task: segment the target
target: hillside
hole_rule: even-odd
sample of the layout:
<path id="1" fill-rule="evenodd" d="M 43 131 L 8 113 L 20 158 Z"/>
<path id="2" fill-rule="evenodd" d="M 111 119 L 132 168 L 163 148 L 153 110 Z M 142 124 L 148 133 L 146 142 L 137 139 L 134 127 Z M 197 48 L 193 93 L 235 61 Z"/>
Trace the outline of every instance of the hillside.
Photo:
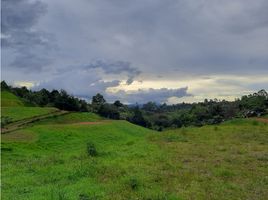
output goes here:
<path id="1" fill-rule="evenodd" d="M 34 107 L 28 103 L 25 103 L 23 100 L 11 93 L 6 91 L 2 91 L 1 94 L 1 115 L 2 125 L 5 125 L 10 123 L 24 120 L 31 119 L 34 117 L 44 116 L 59 112 L 59 110 L 55 108 L 51 107 Z M 5 123 L 3 122 L 6 121 Z"/>
<path id="2" fill-rule="evenodd" d="M 201 128 L 183 128 L 159 133 L 129 123 L 125 121 L 117 121 L 105 120 L 91 113 L 70 113 L 65 115 L 51 118 L 36 123 L 32 126 L 2 135 L 2 199 L 30 199 L 35 200 L 44 199 L 157 199 L 264 199 L 268 195 L 266 175 L 268 171 L 267 164 L 267 149 L 268 124 L 251 120 L 236 120 L 216 126 L 205 126 Z M 97 156 L 90 156 L 87 152 L 92 152 L 97 151 Z"/>
<path id="3" fill-rule="evenodd" d="M 26 105 L 24 101 L 15 95 L 10 92 L 6 91 L 1 91 L 1 107 L 17 107 L 24 106 Z"/>

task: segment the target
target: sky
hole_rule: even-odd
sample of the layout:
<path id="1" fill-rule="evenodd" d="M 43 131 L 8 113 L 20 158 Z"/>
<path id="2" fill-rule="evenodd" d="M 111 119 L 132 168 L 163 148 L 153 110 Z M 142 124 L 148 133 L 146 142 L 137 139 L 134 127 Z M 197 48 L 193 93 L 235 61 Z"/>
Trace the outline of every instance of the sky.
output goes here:
<path id="1" fill-rule="evenodd" d="M 77 97 L 89 99 L 97 93 L 101 93 L 110 102 L 118 99 L 125 103 L 145 103 L 149 101 L 172 104 L 184 102 L 196 102 L 214 98 L 229 100 L 263 89 L 268 89 L 268 0 L 262 0 L 155 0 L 25 0 L 2 0 L 1 11 L 1 79 L 14 86 L 26 86 L 36 91 L 41 88 L 54 89 L 63 89 Z"/>

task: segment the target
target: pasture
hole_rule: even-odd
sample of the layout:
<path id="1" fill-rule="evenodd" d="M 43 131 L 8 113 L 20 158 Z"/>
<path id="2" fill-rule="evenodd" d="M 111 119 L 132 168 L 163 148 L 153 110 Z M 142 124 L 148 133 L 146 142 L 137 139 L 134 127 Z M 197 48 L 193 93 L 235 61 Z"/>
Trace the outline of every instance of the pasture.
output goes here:
<path id="1" fill-rule="evenodd" d="M 48 119 L 37 123 L 32 126 L 2 135 L 2 199 L 28 199 L 32 200 L 51 199 L 136 199 L 205 199 L 265 199 L 268 194 L 267 164 L 268 160 L 268 148 L 267 143 L 268 127 L 266 123 L 249 120 L 235 120 L 219 125 L 197 128 L 191 127 L 159 132 L 152 131 L 129 123 L 125 121 L 106 121 L 94 114 L 82 113 L 71 113 L 66 115 Z M 90 156 L 89 145 L 97 153 Z M 82 122 L 100 122 L 95 124 L 78 123 L 80 118 Z"/>

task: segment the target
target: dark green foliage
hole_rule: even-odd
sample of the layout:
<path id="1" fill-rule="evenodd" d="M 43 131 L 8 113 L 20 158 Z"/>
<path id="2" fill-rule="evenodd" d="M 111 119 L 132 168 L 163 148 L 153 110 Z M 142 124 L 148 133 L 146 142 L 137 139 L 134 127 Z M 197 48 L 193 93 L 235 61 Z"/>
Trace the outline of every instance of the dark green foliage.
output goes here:
<path id="1" fill-rule="evenodd" d="M 78 199 L 81 200 L 89 200 L 89 196 L 85 194 L 79 194 L 79 195 Z"/>
<path id="2" fill-rule="evenodd" d="M 92 104 L 103 105 L 105 102 L 106 104 L 106 101 L 102 95 L 98 93 L 97 95 L 96 93 L 96 95 L 92 97 Z"/>
<path id="3" fill-rule="evenodd" d="M 233 118 L 240 117 L 255 117 L 263 115 L 267 113 L 268 107 L 268 94 L 264 89 L 258 92 L 251 95 L 244 96 L 240 99 L 238 99 L 232 102 L 226 101 L 224 100 L 220 101 L 216 99 L 210 100 L 205 99 L 204 102 L 189 104 L 165 105 L 167 104 L 157 105 L 156 103 L 150 102 L 144 104 L 141 108 L 137 107 L 132 111 L 134 114 L 135 118 L 129 118 L 130 122 L 143 126 L 152 128 L 159 131 L 170 127 L 175 128 L 185 126 L 202 126 L 208 124 L 218 124 L 224 121 L 229 120 Z M 141 123 L 142 120 L 136 120 L 138 119 L 145 119 L 146 123 Z M 149 123 L 152 126 L 148 126 Z"/>
<path id="4" fill-rule="evenodd" d="M 165 128 L 169 127 L 171 126 L 171 122 L 173 122 L 169 119 L 168 115 L 162 114 L 158 115 L 155 115 L 154 120 L 154 125 L 155 125 L 162 128 L 162 127 Z"/>
<path id="5" fill-rule="evenodd" d="M 242 110 L 246 111 L 245 114 L 246 118 L 248 114 L 255 113 L 255 115 L 260 115 L 264 113 L 268 107 L 268 95 L 266 91 L 265 90 L 261 90 L 258 92 L 250 95 L 244 96 L 242 97 L 239 103 L 239 108 Z M 249 112 L 250 111 L 252 112 Z"/>
<path id="6" fill-rule="evenodd" d="M 79 198 L 77 199 L 82 200 L 90 200 L 89 196 L 85 194 L 79 194 Z"/>
<path id="7" fill-rule="evenodd" d="M 88 156 L 94 157 L 97 156 L 98 152 L 97 154 L 97 150 L 95 146 L 92 142 L 88 142 L 87 145 L 87 152 Z"/>
<path id="8" fill-rule="evenodd" d="M 144 118 L 143 114 L 137 105 L 136 107 L 135 107 L 133 112 L 134 112 L 133 116 L 128 118 L 128 122 L 129 121 L 132 123 L 142 126 L 146 127 L 150 127 L 150 125 L 148 121 Z"/>
<path id="9" fill-rule="evenodd" d="M 10 89 L 10 88 L 6 83 L 5 81 L 1 81 L 1 89 L 2 91 L 6 90 L 4 91 L 9 91 Z"/>
<path id="10" fill-rule="evenodd" d="M 85 112 L 90 111 L 98 114 L 104 117 L 112 119 L 123 119 L 135 124 L 160 131 L 169 128 L 179 128 L 183 126 L 202 126 L 208 124 L 218 124 L 224 121 L 238 117 L 257 117 L 267 113 L 268 107 L 268 93 L 264 90 L 260 90 L 259 92 L 249 95 L 244 96 L 240 99 L 230 102 L 224 100 L 220 101 L 216 99 L 212 100 L 205 99 L 204 102 L 188 104 L 190 103 L 183 103 L 174 105 L 160 104 L 153 102 L 149 102 L 143 105 L 138 105 L 134 107 L 124 105 L 118 100 L 113 103 L 114 104 L 107 103 L 103 96 L 99 93 L 93 96 L 91 105 L 85 101 L 74 97 L 63 90 L 59 91 L 56 90 L 50 91 L 43 89 L 39 91 L 33 91 L 29 90 L 25 87 L 17 88 L 10 87 L 2 80 L 1 85 L 2 90 L 7 90 L 22 98 L 26 102 L 32 105 L 57 107 L 62 110 L 75 111 L 80 111 Z"/>
<path id="11" fill-rule="evenodd" d="M 3 128 L 8 124 L 12 122 L 12 118 L 5 116 L 1 116 L 1 128 Z"/>
<path id="12" fill-rule="evenodd" d="M 98 196 L 94 195 L 80 194 L 79 193 L 79 197 L 78 200 L 98 200 L 99 199 Z"/>
<path id="13" fill-rule="evenodd" d="M 84 112 L 88 111 L 88 104 L 83 100 L 76 98 L 71 95 L 69 95 L 66 91 L 62 90 L 60 92 L 56 90 L 52 90 L 51 92 L 45 89 L 44 88 L 38 91 L 33 91 L 29 90 L 25 87 L 18 88 L 16 87 L 14 88 L 10 86 L 7 86 L 5 82 L 3 80 L 1 83 L 1 88 L 3 85 L 3 88 L 7 89 L 11 92 L 17 96 L 21 98 L 27 103 L 43 107 L 44 106 L 49 106 L 58 108 L 62 110 L 75 111 L 80 111 Z"/>
<path id="14" fill-rule="evenodd" d="M 129 185 L 132 190 L 137 190 L 139 185 L 138 180 L 135 178 L 131 178 L 129 181 Z"/>
<path id="15" fill-rule="evenodd" d="M 158 107 L 156 103 L 154 102 L 149 102 L 145 104 L 144 104 L 142 108 L 144 110 L 150 112 L 154 112 L 158 110 Z"/>
<path id="16" fill-rule="evenodd" d="M 92 97 L 92 100 L 91 104 L 94 112 L 99 112 L 100 109 L 102 105 L 103 105 L 107 102 L 106 101 L 102 95 L 98 93 L 97 95 L 96 93 L 96 95 Z"/>
<path id="17" fill-rule="evenodd" d="M 118 100 L 117 99 L 114 103 L 115 106 L 118 107 L 123 107 L 124 105 Z"/>
<path id="18" fill-rule="evenodd" d="M 118 109 L 119 108 L 112 104 L 104 104 L 102 105 L 101 105 L 98 111 L 98 115 L 99 114 L 104 117 L 112 119 L 118 119 L 120 118 L 120 114 Z"/>
<path id="19" fill-rule="evenodd" d="M 60 93 L 55 100 L 55 106 L 58 108 L 63 110 L 78 111 L 80 110 L 79 101 L 79 99 L 72 97 L 74 96 L 67 95 L 69 94 L 65 91 L 63 90 L 62 89 Z"/>

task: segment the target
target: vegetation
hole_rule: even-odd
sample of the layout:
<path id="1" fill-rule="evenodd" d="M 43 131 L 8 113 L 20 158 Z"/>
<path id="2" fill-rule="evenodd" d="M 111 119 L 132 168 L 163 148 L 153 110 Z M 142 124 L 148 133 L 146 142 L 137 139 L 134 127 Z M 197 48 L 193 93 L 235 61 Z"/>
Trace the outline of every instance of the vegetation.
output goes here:
<path id="1" fill-rule="evenodd" d="M 93 113 L 85 112 L 72 112 L 62 116 L 56 116 L 52 118 L 46 119 L 39 122 L 39 124 L 67 124 L 71 123 L 86 122 L 95 122 L 100 120 L 103 119 L 103 118 Z"/>
<path id="2" fill-rule="evenodd" d="M 6 91 L 1 91 L 1 106 L 4 107 L 16 107 L 25 106 L 25 104 L 22 99 L 21 99 L 15 95 L 10 92 Z"/>
<path id="3" fill-rule="evenodd" d="M 1 108 L 3 116 L 1 123 L 11 127 L 9 131 L 1 135 L 1 199 L 42 200 L 70 200 L 74 199 L 85 200 L 135 199 L 148 200 L 182 200 L 195 199 L 200 200 L 265 199 L 268 194 L 267 166 L 268 158 L 268 130 L 267 115 L 261 118 L 248 119 L 234 118 L 264 114 L 267 108 L 267 95 L 264 91 L 244 97 L 234 102 L 218 101 L 206 101 L 194 104 L 160 105 L 150 102 L 142 106 L 137 105 L 133 107 L 124 105 L 119 101 L 110 104 L 106 102 L 102 95 L 98 94 L 94 97 L 91 104 L 86 103 L 84 108 L 96 112 L 66 112 L 46 106 L 57 105 L 71 110 L 82 107 L 79 100 L 63 92 L 57 97 L 65 103 L 49 100 L 49 104 L 42 104 L 42 107 L 32 107 L 38 105 L 36 100 L 29 101 L 24 95 L 21 88 L 15 89 L 3 83 L 2 99 L 6 106 Z M 28 91 L 30 95 L 40 98 L 39 94 L 46 94 L 45 90 L 36 92 Z M 27 125 L 22 126 L 16 120 L 31 122 L 31 126 Z M 108 120 L 103 117 L 119 119 L 126 119 L 132 123 L 123 120 Z M 148 127 L 161 131 L 161 133 L 143 127 Z"/>
<path id="4" fill-rule="evenodd" d="M 112 121 L 96 124 L 59 124 L 46 122 L 46 124 L 36 124 L 25 129 L 2 135 L 2 199 L 25 199 L 29 200 L 50 199 L 161 199 L 256 199 L 265 199 L 267 195 L 267 145 L 268 124 L 248 119 L 235 120 L 218 125 L 205 126 L 198 128 L 191 127 L 164 131 L 160 134 L 124 121 Z M 75 113 L 83 118 L 84 113 Z M 77 123 L 77 116 L 72 119 Z M 63 118 L 69 115 L 58 117 Z"/>
<path id="5" fill-rule="evenodd" d="M 7 86 L 7 85 L 3 80 L 1 83 L 1 88 L 3 92 L 4 90 L 4 94 L 8 93 L 8 94 L 12 93 L 14 94 L 25 102 L 29 103 L 33 105 L 44 107 L 44 106 L 55 107 L 62 110 L 75 111 L 88 111 L 89 109 L 87 104 L 86 101 L 76 98 L 68 94 L 66 91 L 62 90 L 61 91 L 53 90 L 51 92 L 45 89 L 41 89 L 40 91 L 33 91 L 29 90 L 25 87 L 20 87 L 22 88 Z M 6 105 L 2 103 L 2 106 L 8 106 Z M 14 95 L 12 95 L 13 99 Z"/>
<path id="6" fill-rule="evenodd" d="M 127 120 L 132 123 L 159 131 L 172 128 L 179 128 L 185 126 L 202 126 L 210 124 L 218 124 L 231 119 L 235 118 L 260 116 L 266 114 L 268 109 L 268 93 L 264 90 L 260 90 L 259 92 L 249 95 L 244 96 L 240 99 L 230 102 L 224 100 L 220 101 L 216 99 L 212 100 L 204 100 L 204 102 L 189 104 L 183 103 L 174 105 L 158 104 L 154 102 L 149 102 L 143 105 L 129 106 L 123 104 L 118 100 L 113 103 L 107 103 L 103 96 L 100 94 L 93 95 L 91 104 L 83 100 L 76 98 L 62 90 L 60 92 L 56 90 L 50 91 L 43 89 L 39 91 L 31 91 L 24 87 L 20 88 L 13 88 L 2 81 L 1 85 L 4 90 L 11 92 L 16 95 L 24 101 L 33 105 L 44 106 L 53 106 L 59 109 L 71 111 L 93 112 L 106 118 Z M 19 105 L 23 105 L 23 103 L 18 103 Z M 12 99 L 16 96 L 12 95 Z"/>
<path id="7" fill-rule="evenodd" d="M 12 120 L 10 121 L 16 121 L 37 116 L 46 114 L 51 113 L 57 111 L 57 109 L 52 107 L 2 107 L 1 112 L 2 110 L 2 117 L 8 117 Z"/>

